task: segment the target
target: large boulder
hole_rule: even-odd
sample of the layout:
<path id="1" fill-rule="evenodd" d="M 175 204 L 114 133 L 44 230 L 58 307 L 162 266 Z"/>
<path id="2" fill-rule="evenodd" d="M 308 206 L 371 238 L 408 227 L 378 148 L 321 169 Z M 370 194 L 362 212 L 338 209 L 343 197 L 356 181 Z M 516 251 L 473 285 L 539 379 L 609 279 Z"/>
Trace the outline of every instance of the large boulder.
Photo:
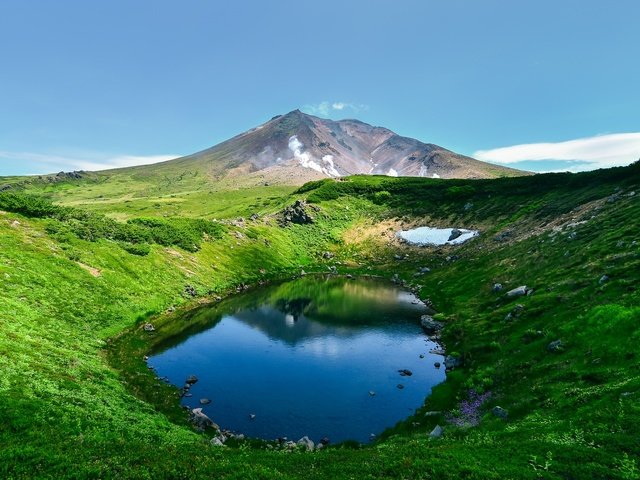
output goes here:
<path id="1" fill-rule="evenodd" d="M 301 225 L 314 223 L 314 217 L 308 212 L 309 208 L 305 202 L 301 200 L 297 200 L 294 204 L 287 207 L 281 212 L 281 217 L 280 222 L 281 226 L 286 226 L 293 223 Z"/>

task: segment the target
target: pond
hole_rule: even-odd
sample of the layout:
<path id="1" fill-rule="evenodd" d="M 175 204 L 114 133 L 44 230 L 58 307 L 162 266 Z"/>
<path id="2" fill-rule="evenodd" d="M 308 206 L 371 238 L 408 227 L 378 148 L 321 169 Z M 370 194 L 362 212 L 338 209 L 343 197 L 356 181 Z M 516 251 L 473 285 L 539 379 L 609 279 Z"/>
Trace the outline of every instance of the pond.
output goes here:
<path id="1" fill-rule="evenodd" d="M 419 319 L 428 309 L 412 293 L 385 282 L 369 279 L 310 276 L 301 279 L 253 290 L 192 312 L 188 318 L 180 319 L 188 325 L 182 332 L 158 345 L 147 360 L 158 374 L 180 388 L 191 374 L 198 378 L 181 402 L 191 408 L 200 408 L 221 427 L 252 437 L 271 440 L 286 437 L 294 441 L 306 435 L 316 442 L 325 437 L 335 443 L 352 439 L 364 443 L 408 416 L 421 406 L 433 387 L 445 379 L 444 367 L 436 368 L 434 364 L 443 361 L 442 356 L 429 352 L 439 347 L 422 333 Z"/>

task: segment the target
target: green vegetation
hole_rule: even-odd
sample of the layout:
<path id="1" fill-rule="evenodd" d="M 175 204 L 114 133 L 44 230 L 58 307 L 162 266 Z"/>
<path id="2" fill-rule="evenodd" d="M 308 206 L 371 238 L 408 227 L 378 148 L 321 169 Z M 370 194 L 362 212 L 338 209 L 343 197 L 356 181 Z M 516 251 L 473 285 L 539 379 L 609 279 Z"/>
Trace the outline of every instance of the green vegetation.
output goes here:
<path id="1" fill-rule="evenodd" d="M 56 183 L 10 181 L 15 187 L 0 194 L 0 472 L 2 478 L 434 478 L 640 478 L 640 358 L 637 347 L 640 336 L 640 163 L 628 167 L 575 175 L 557 174 L 480 181 L 366 177 L 314 182 L 299 189 L 251 186 L 226 193 L 228 200 L 219 204 L 198 186 L 200 175 L 175 175 L 176 183 L 160 184 L 157 179 L 135 178 L 135 171 L 115 174 L 122 181 L 118 191 L 100 175 Z M 161 326 L 200 320 L 188 314 L 192 305 L 211 295 L 223 295 L 239 286 L 316 271 L 333 266 L 343 273 L 398 276 L 434 303 L 446 325 L 443 342 L 464 361 L 427 400 L 424 407 L 369 447 L 337 446 L 313 453 L 271 451 L 252 444 L 235 448 L 216 448 L 189 426 L 172 389 L 152 376 L 141 359 L 149 345 L 140 325 L 148 321 Z M 479 229 L 482 236 L 459 247 L 418 248 L 389 241 L 398 228 L 425 224 Z M 298 198 L 306 198 L 319 208 L 313 224 L 279 227 L 275 214 Z M 456 419 L 467 419 L 473 390 L 485 400 L 477 409 L 477 426 L 455 427 Z M 153 208 L 164 187 L 184 202 Z M 504 293 L 523 284 L 533 290 L 533 294 L 511 299 Z M 428 434 L 437 423 L 446 427 L 443 439 L 429 440 Z M 509 411 L 506 421 L 490 413 L 496 405 Z M 126 191 L 148 192 L 129 204 Z M 163 313 L 171 306 L 179 307 L 173 315 Z M 426 410 L 444 413 L 425 416 Z"/>

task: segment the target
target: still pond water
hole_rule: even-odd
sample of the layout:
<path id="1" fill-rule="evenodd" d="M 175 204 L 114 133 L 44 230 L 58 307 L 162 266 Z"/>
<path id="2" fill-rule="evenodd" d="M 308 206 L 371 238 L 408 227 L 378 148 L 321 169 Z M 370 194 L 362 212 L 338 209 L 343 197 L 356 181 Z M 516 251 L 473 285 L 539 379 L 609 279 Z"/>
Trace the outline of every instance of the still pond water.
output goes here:
<path id="1" fill-rule="evenodd" d="M 433 363 L 442 361 L 442 356 L 428 353 L 437 346 L 423 334 L 419 325 L 420 316 L 425 313 L 425 306 L 411 293 L 384 282 L 367 279 L 350 280 L 336 277 L 308 277 L 297 280 L 254 290 L 230 298 L 216 305 L 198 309 L 182 320 L 188 326 L 178 335 L 162 344 L 149 358 L 149 365 L 180 388 L 188 376 L 195 375 L 200 379 L 189 389 L 192 396 L 182 398 L 182 404 L 193 408 L 199 407 L 222 428 L 239 432 L 251 437 L 270 439 L 286 437 L 295 441 L 306 434 L 316 442 L 326 436 L 333 442 L 348 440 L 368 442 L 377 434 L 412 414 L 430 393 L 432 388 L 445 379 L 444 368 L 436 369 Z M 401 375 L 399 370 L 411 370 L 412 376 Z M 207 399 L 211 402 L 202 406 L 200 399 Z"/>

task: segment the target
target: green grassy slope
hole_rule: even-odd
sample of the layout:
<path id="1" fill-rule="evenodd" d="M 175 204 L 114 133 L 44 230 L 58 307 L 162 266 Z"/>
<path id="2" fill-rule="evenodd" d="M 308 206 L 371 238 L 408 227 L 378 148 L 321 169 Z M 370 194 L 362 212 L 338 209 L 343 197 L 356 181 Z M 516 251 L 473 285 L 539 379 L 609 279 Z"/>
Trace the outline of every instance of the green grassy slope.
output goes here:
<path id="1" fill-rule="evenodd" d="M 117 237 L 131 228 L 106 224 L 101 216 L 16 207 L 24 193 L 14 188 L 12 202 L 0 194 L 0 372 L 0 475 L 4 478 L 194 478 L 213 476 L 241 478 L 638 478 L 640 443 L 640 359 L 636 350 L 640 334 L 640 236 L 640 164 L 630 167 L 577 175 L 552 175 L 488 181 L 449 181 L 361 177 L 308 184 L 295 194 L 279 190 L 234 196 L 234 207 L 201 199 L 190 209 L 173 211 L 187 217 L 224 218 L 256 210 L 256 195 L 272 200 L 261 207 L 262 218 L 242 224 L 221 223 L 219 233 L 202 239 L 197 248 L 184 250 L 164 227 L 135 232 L 144 238 Z M 139 356 L 110 366 L 106 355 L 113 337 L 174 305 L 187 306 L 197 300 L 184 293 L 185 286 L 194 285 L 199 295 L 228 291 L 238 285 L 296 274 L 300 269 L 324 271 L 333 263 L 343 272 L 398 275 L 435 304 L 447 326 L 443 337 L 448 350 L 464 359 L 464 368 L 454 370 L 417 415 L 396 426 L 380 442 L 368 448 L 336 448 L 310 454 L 277 452 L 246 447 L 216 449 L 189 427 L 176 411 L 169 388 L 152 379 Z M 482 236 L 458 248 L 418 248 L 388 242 L 380 233 L 405 223 L 479 228 Z M 315 225 L 280 228 L 269 215 L 299 197 L 307 197 L 320 208 Z M 479 425 L 458 428 L 446 421 L 476 423 L 460 406 L 472 391 L 491 395 L 478 410 Z M 130 212 L 120 200 L 109 207 L 79 202 L 94 212 L 126 212 L 126 218 L 169 215 L 137 207 Z M 72 187 L 64 182 L 47 187 L 46 196 L 72 205 Z M 535 289 L 532 295 L 511 300 L 503 292 L 523 284 Z M 182 219 L 167 217 L 163 220 L 176 230 L 201 231 Z M 427 435 L 436 423 L 445 425 L 445 438 L 431 442 Z M 509 411 L 506 422 L 489 412 L 497 404 Z M 425 410 L 444 410 L 448 415 L 424 417 Z M 562 349 L 549 353 L 548 344 L 561 339 Z M 171 317 L 154 317 L 154 323 L 171 325 Z M 415 277 L 419 266 L 429 266 L 432 272 Z M 328 249 L 337 255 L 328 261 L 319 254 Z M 501 293 L 491 291 L 497 281 L 506 287 Z M 394 260 L 398 252 L 408 255 L 405 260 Z"/>

